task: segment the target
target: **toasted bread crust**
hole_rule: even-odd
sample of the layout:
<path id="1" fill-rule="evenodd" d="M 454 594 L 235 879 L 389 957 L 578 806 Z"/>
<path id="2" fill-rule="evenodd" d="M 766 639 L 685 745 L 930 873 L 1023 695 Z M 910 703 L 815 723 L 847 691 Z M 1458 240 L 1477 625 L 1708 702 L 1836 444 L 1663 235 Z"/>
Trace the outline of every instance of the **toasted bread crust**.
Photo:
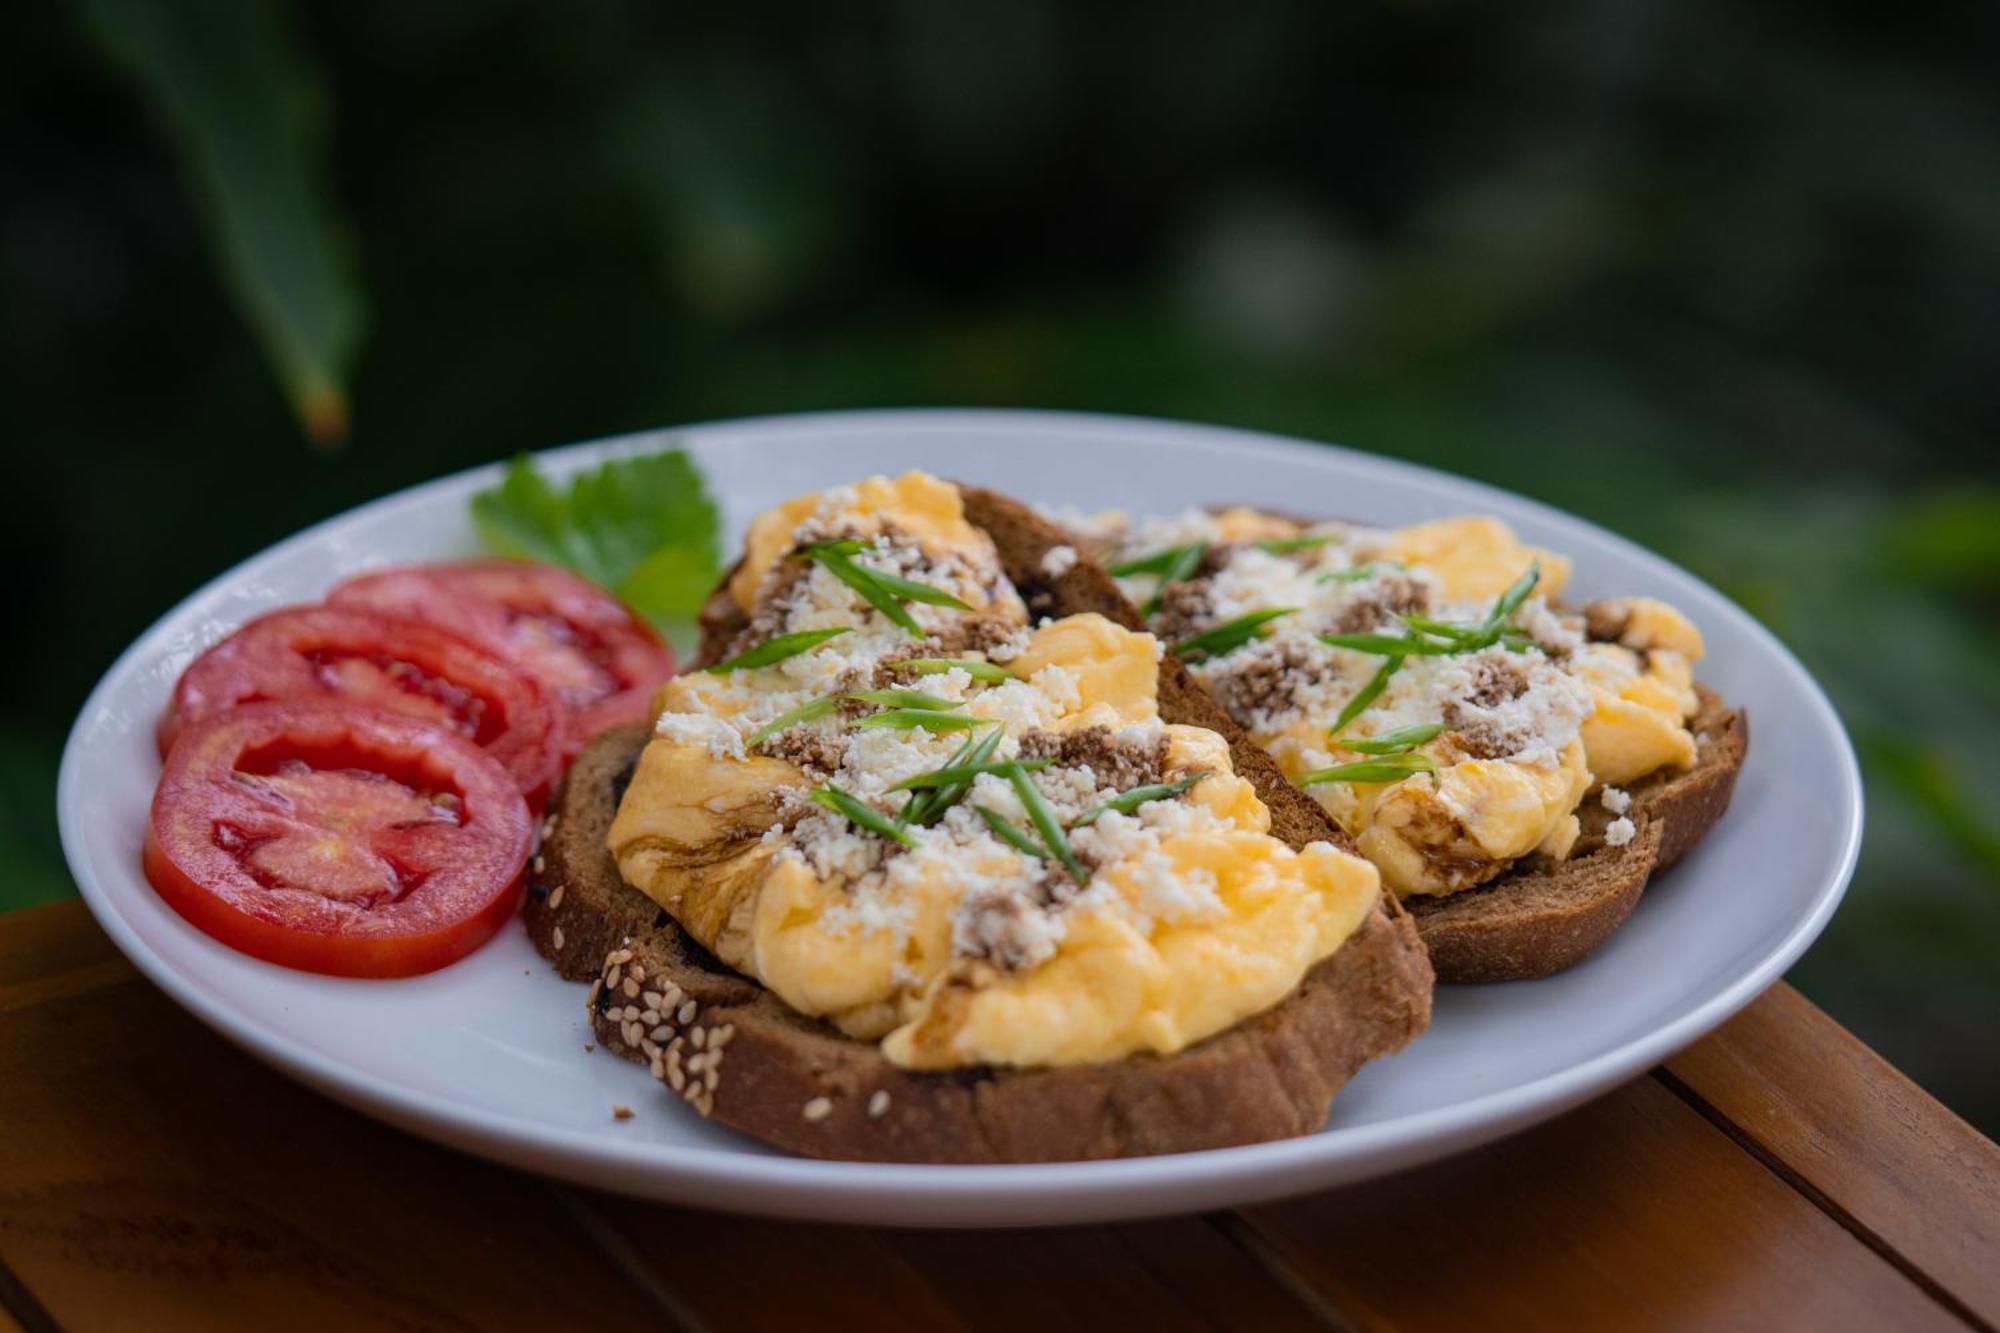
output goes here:
<path id="1" fill-rule="evenodd" d="M 722 966 L 643 895 L 623 883 L 604 841 L 623 783 L 647 738 L 646 728 L 624 726 L 587 745 L 557 797 L 526 922 L 535 945 L 568 978 L 594 977 L 590 1006 L 599 1043 L 643 1063 L 699 1111 L 769 1142 L 811 1156 L 903 1162 L 1026 1162 L 1131 1156 L 1228 1146 L 1308 1133 L 1323 1121 L 1334 1093 L 1365 1061 L 1400 1048 L 1428 1025 L 1433 974 L 1410 918 L 1387 893 L 1350 938 L 1276 1007 L 1170 1057 L 1139 1056 L 1099 1065 L 913 1073 L 890 1064 L 878 1049 L 795 1013 L 756 983 Z M 1023 506 L 989 492 L 963 487 L 968 519 L 992 534 L 1008 573 L 1034 611 L 1057 616 L 1095 609 L 1133 628 L 1137 621 L 1110 578 L 1088 561 L 1053 580 L 1041 572 L 1042 558 L 1064 535 Z M 1351 845 L 1204 694 L 1171 658 L 1161 666 L 1161 715 L 1212 728 L 1228 738 L 1241 772 L 1272 808 L 1274 833 L 1295 847 L 1319 838 Z M 703 610 L 700 664 L 715 661 L 743 622 L 739 608 L 719 589 Z"/>

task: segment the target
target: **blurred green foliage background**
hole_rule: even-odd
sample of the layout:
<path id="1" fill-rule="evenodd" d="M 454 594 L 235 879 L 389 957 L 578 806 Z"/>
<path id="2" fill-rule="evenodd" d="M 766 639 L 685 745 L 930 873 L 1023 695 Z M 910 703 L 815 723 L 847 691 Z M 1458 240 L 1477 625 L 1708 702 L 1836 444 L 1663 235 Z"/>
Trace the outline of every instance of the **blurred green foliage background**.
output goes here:
<path id="1" fill-rule="evenodd" d="M 1662 550 L 1733 592 L 1795 647 L 1832 691 L 1865 756 L 1871 808 L 1865 860 L 1847 904 L 1793 980 L 1989 1133 L 2000 1127 L 2000 776 L 2000 468 L 2000 7 L 1644 0 L 1526 5 L 1206 3 L 1139 9 L 1029 0 L 712 6 L 356 3 L 313 7 L 248 0 L 17 5 L 0 58 L 0 371 L 9 416 L 0 527 L 18 608 L 0 712 L 0 909 L 71 894 L 53 829 L 51 788 L 63 734 L 91 683 L 126 641 L 201 580 L 302 525 L 399 486 L 521 450 L 658 424 L 808 408 L 943 403 L 1081 408 L 1204 419 L 1344 442 L 1486 478 L 1579 512 Z"/>

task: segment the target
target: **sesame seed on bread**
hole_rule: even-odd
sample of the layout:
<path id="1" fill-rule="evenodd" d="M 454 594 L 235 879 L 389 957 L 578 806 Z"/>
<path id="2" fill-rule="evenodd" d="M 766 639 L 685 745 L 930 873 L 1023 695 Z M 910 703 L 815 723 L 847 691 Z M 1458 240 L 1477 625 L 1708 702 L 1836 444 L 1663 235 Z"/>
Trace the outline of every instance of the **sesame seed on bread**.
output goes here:
<path id="1" fill-rule="evenodd" d="M 592 980 L 589 1003 L 598 1043 L 643 1064 L 692 1109 L 773 1144 L 816 1157 L 909 1162 L 1022 1162 L 1121 1157 L 1214 1148 L 1304 1134 L 1321 1125 L 1335 1093 L 1364 1062 L 1400 1048 L 1428 1026 L 1433 975 L 1409 915 L 1385 892 L 1358 930 L 1275 1007 L 1171 1056 L 1141 1055 L 1097 1065 L 917 1072 L 893 1066 L 877 1048 L 791 1010 L 756 982 L 722 965 L 645 896 L 623 882 L 605 844 L 605 832 L 649 732 L 641 725 L 607 731 L 587 745 L 558 793 L 525 923 L 537 948 L 567 978 Z M 991 492 L 961 487 L 968 519 L 992 535 L 1009 576 L 1038 616 L 1097 610 L 1133 628 L 1137 624 L 1110 577 L 1088 560 L 1049 576 L 1043 557 L 1065 537 L 1028 508 Z M 1161 716 L 1214 729 L 1229 739 L 1238 767 L 1272 809 L 1274 834 L 1296 848 L 1319 838 L 1351 845 L 1169 658 L 1161 665 Z M 703 610 L 701 664 L 714 661 L 743 624 L 740 609 L 719 589 Z"/>

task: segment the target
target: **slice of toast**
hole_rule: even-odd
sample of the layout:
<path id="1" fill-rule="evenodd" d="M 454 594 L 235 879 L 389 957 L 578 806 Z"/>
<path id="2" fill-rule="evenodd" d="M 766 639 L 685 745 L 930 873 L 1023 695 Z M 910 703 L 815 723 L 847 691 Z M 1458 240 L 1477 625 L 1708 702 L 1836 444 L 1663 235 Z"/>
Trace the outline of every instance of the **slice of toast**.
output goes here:
<path id="1" fill-rule="evenodd" d="M 1578 812 L 1584 833 L 1571 857 L 1562 862 L 1526 861 L 1488 883 L 1444 897 L 1417 896 L 1405 903 L 1429 951 L 1437 980 L 1450 983 L 1477 983 L 1540 978 L 1572 966 L 1598 948 L 1627 919 L 1651 877 L 1683 859 L 1727 809 L 1749 743 L 1748 719 L 1741 710 L 1731 710 L 1712 690 L 1696 685 L 1699 707 L 1690 724 L 1698 743 L 1697 762 L 1687 773 L 1659 773 L 1627 787 L 1636 836 L 1622 846 L 1610 846 L 1602 836 L 1611 816 L 1593 801 Z M 1077 546 L 1093 567 L 1106 553 L 1105 544 L 1082 541 Z M 1137 611 L 1120 595 L 1124 613 L 1112 616 L 1131 627 L 1142 627 Z M 1331 825 L 1319 804 L 1294 787 L 1302 803 Z M 1287 513 L 1277 515 L 1309 527 L 1317 520 Z M 1183 672 L 1189 688 L 1201 689 Z"/>
<path id="2" fill-rule="evenodd" d="M 914 1072 L 892 1065 L 877 1048 L 791 1010 L 755 982 L 722 965 L 649 899 L 624 883 L 605 845 L 605 833 L 649 733 L 641 725 L 607 731 L 586 746 L 554 800 L 524 921 L 537 948 L 567 978 L 593 980 L 589 1002 L 599 1043 L 641 1062 L 695 1110 L 778 1146 L 817 1157 L 910 1162 L 1026 1162 L 1133 1156 L 1230 1146 L 1308 1133 L 1322 1123 L 1335 1092 L 1365 1061 L 1397 1050 L 1428 1026 L 1432 972 L 1409 915 L 1385 892 L 1357 931 L 1274 1008 L 1168 1057 L 1141 1055 L 1100 1065 Z M 986 491 L 962 488 L 967 518 L 992 535 L 1008 575 L 1035 614 L 1062 615 L 1096 609 L 1131 626 L 1130 611 L 1109 576 L 1089 562 L 1051 579 L 1042 560 L 1065 536 L 1024 506 Z M 1161 665 L 1161 716 L 1214 729 L 1229 739 L 1238 768 L 1272 808 L 1273 833 L 1291 845 L 1345 839 L 1169 658 Z M 716 660 L 744 622 L 735 602 L 719 591 L 704 610 L 700 665 Z"/>

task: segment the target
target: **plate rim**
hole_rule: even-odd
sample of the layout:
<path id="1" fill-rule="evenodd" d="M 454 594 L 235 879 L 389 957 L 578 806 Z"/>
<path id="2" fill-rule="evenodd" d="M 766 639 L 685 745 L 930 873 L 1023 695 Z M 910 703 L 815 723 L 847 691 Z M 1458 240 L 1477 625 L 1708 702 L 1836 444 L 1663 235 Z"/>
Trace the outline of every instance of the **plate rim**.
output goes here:
<path id="1" fill-rule="evenodd" d="M 1452 1152 L 1490 1141 L 1598 1095 L 1710 1032 L 1774 984 L 1822 932 L 1852 881 L 1865 823 L 1864 791 L 1853 743 L 1825 691 L 1778 637 L 1719 590 L 1634 540 L 1542 501 L 1481 480 L 1340 445 L 1226 426 L 1143 416 L 1026 409 L 876 408 L 762 415 L 629 432 L 536 452 L 535 460 L 558 469 L 677 436 L 698 434 L 706 445 L 733 446 L 744 438 L 890 429 L 1168 436 L 1187 446 L 1338 458 L 1348 470 L 1426 486 L 1444 483 L 1469 499 L 1494 496 L 1556 527 L 1579 528 L 1715 598 L 1791 679 L 1817 726 L 1835 741 L 1842 824 L 1835 866 L 1811 906 L 1761 958 L 1688 1011 L 1596 1055 L 1527 1082 L 1395 1119 L 1288 1139 L 1194 1152 L 1102 1161 L 989 1165 L 940 1165 L 835 1161 L 618 1139 L 473 1105 L 403 1085 L 328 1055 L 202 991 L 142 940 L 89 870 L 80 788 L 88 728 L 126 677 L 158 652 L 185 608 L 246 579 L 247 569 L 319 540 L 365 511 L 498 476 L 506 460 L 477 465 L 366 500 L 256 551 L 192 590 L 147 626 L 118 654 L 89 693 L 67 735 L 55 793 L 64 855 L 84 903 L 121 952 L 176 1003 L 228 1040 L 320 1092 L 430 1138 L 560 1176 L 586 1165 L 594 1183 L 708 1206 L 801 1217 L 853 1217 L 853 1194 L 896 1195 L 905 1205 L 859 1212 L 912 1217 L 973 1197 L 971 1225 L 1002 1216 L 1025 1222 L 1022 1204 L 1075 1205 L 1111 1190 L 1127 1200 L 1098 1214 L 1105 1218 L 1176 1210 L 1172 1195 L 1199 1194 L 1224 1180 L 1246 1181 L 1239 1202 L 1363 1179 L 1421 1160 L 1433 1141 L 1449 1141 Z M 789 1195 L 735 1200 L 721 1193 L 734 1186 Z M 646 1173 L 643 1180 L 607 1180 L 611 1170 Z M 1069 1206 L 1060 1221 L 1089 1220 Z"/>

